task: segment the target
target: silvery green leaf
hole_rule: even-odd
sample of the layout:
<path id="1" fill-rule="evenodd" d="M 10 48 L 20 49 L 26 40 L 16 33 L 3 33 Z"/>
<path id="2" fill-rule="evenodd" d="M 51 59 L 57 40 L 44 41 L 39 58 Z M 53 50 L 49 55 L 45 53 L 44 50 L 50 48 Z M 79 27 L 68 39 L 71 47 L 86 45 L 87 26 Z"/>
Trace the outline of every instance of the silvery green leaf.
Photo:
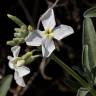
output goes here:
<path id="1" fill-rule="evenodd" d="M 88 92 L 88 90 L 84 88 L 80 88 L 78 91 L 76 96 L 87 96 Z"/>
<path id="2" fill-rule="evenodd" d="M 96 17 L 96 4 L 95 6 L 89 9 L 84 12 L 84 17 Z"/>
<path id="3" fill-rule="evenodd" d="M 0 83 L 0 96 L 6 96 L 11 84 L 12 79 L 12 75 L 8 75 L 2 79 Z"/>
<path id="4" fill-rule="evenodd" d="M 82 62 L 84 67 L 84 71 L 88 71 L 91 72 L 91 70 L 89 62 L 88 51 L 88 45 L 83 45 L 83 62 Z"/>
<path id="5" fill-rule="evenodd" d="M 82 63 L 85 75 L 86 78 L 89 83 L 93 85 L 94 79 L 93 81 L 93 76 L 92 72 L 93 68 L 92 71 L 90 65 L 89 60 L 89 56 L 88 52 L 89 50 L 88 45 L 83 45 L 83 49 L 82 56 L 83 54 L 82 59 Z"/>
<path id="6" fill-rule="evenodd" d="M 94 83 L 96 86 L 96 76 L 94 79 Z"/>
<path id="7" fill-rule="evenodd" d="M 83 45 L 87 45 L 86 44 L 88 45 L 89 52 L 88 50 L 89 57 L 89 61 L 90 67 L 91 69 L 96 67 L 96 35 L 94 27 L 91 19 L 89 18 L 85 18 L 83 24 Z"/>
<path id="8" fill-rule="evenodd" d="M 95 67 L 92 71 L 93 79 L 93 84 L 96 85 L 96 69 Z"/>

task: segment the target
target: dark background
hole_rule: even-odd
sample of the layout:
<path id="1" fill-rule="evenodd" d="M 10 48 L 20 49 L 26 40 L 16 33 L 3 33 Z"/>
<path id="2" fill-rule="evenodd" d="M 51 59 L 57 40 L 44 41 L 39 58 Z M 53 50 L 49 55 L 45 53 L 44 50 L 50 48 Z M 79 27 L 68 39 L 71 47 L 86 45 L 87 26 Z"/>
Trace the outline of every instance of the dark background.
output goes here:
<path id="1" fill-rule="evenodd" d="M 0 71 L 1 77 L 3 77 L 8 74 L 12 74 L 15 72 L 10 69 L 9 70 L 7 56 L 10 55 L 11 55 L 10 46 L 6 45 L 6 41 L 10 40 L 13 38 L 14 28 L 18 26 L 7 17 L 7 13 L 9 13 L 16 16 L 21 19 L 24 23 L 28 25 L 31 24 L 35 28 L 39 18 L 43 13 L 47 10 L 48 6 L 52 5 L 55 1 L 56 0 L 48 0 L 50 1 L 44 0 L 0 0 Z M 81 60 L 82 52 L 82 30 L 83 14 L 85 10 L 91 7 L 95 4 L 96 4 L 96 0 L 59 0 L 59 2 L 55 8 L 54 7 L 55 17 L 57 22 L 57 26 L 58 25 L 62 23 L 63 24 L 69 25 L 73 27 L 75 33 L 68 37 L 63 39 L 61 43 L 63 43 L 60 47 L 60 52 L 56 51 L 54 53 L 62 60 L 71 67 L 75 67 L 74 66 L 78 69 L 76 66 L 78 66 L 83 72 Z M 76 96 L 76 89 L 72 90 L 72 89 L 69 85 L 71 84 L 67 82 L 67 85 L 65 82 L 72 79 L 73 80 L 76 82 L 73 78 L 69 77 L 67 73 L 63 72 L 62 68 L 59 67 L 55 62 L 51 61 L 47 66 L 45 69 L 45 74 L 46 74 L 54 79 L 50 80 L 48 80 L 44 79 L 40 72 L 37 72 L 41 61 L 41 57 L 40 59 L 38 59 L 29 66 L 32 71 L 30 75 L 26 76 L 25 81 L 27 82 L 28 80 L 31 81 L 31 82 L 25 92 L 22 91 L 26 90 L 21 88 L 22 87 L 17 86 L 14 80 L 13 79 L 12 83 L 9 93 L 8 91 L 8 96 L 17 96 L 16 94 L 18 94 L 18 96 L 21 96 L 20 94 L 23 92 L 22 96 L 68 96 Z M 22 4 L 22 1 L 25 6 L 27 10 L 26 11 L 23 7 Z M 20 45 L 23 46 L 22 50 L 26 48 L 25 45 Z M 79 85 L 77 81 L 77 83 L 77 88 Z M 32 77 L 32 80 L 30 80 L 30 77 Z M 27 11 L 29 12 L 26 14 Z M 30 15 L 30 16 L 28 15 L 29 13 Z"/>

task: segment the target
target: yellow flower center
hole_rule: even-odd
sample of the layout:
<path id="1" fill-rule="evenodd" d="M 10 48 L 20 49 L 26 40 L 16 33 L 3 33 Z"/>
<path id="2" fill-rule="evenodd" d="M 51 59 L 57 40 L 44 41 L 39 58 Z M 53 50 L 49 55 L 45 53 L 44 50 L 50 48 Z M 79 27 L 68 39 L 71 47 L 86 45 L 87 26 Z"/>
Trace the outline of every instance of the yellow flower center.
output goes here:
<path id="1" fill-rule="evenodd" d="M 49 30 L 45 30 L 44 32 L 44 36 L 49 39 L 51 39 L 53 36 L 53 31 L 48 29 Z"/>
<path id="2" fill-rule="evenodd" d="M 14 65 L 15 66 L 20 66 L 24 65 L 25 61 L 26 60 L 21 59 L 20 57 L 16 57 L 12 62 Z"/>

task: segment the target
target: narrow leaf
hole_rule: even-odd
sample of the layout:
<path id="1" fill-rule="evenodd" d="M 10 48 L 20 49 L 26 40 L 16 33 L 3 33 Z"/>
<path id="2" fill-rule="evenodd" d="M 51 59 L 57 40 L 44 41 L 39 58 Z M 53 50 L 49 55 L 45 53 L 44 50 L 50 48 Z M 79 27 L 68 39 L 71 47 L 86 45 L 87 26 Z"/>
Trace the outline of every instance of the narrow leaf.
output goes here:
<path id="1" fill-rule="evenodd" d="M 89 61 L 91 69 L 96 67 L 96 35 L 94 27 L 91 19 L 89 18 L 85 18 L 84 22 L 83 23 L 83 45 L 88 45 L 89 52 L 88 50 L 89 57 Z"/>
<path id="2" fill-rule="evenodd" d="M 83 45 L 83 64 L 84 68 L 83 66 L 84 70 L 84 71 L 88 71 L 91 72 L 89 61 L 88 54 L 88 45 Z"/>
<path id="3" fill-rule="evenodd" d="M 0 96 L 6 96 L 11 84 L 12 79 L 12 75 L 6 75 L 8 76 L 4 77 L 5 78 L 1 80 L 0 85 Z"/>
<path id="4" fill-rule="evenodd" d="M 84 17 L 96 17 L 96 4 L 95 6 L 89 9 L 84 12 Z"/>
<path id="5" fill-rule="evenodd" d="M 88 92 L 89 91 L 84 88 L 80 88 L 77 93 L 77 96 L 87 96 Z"/>

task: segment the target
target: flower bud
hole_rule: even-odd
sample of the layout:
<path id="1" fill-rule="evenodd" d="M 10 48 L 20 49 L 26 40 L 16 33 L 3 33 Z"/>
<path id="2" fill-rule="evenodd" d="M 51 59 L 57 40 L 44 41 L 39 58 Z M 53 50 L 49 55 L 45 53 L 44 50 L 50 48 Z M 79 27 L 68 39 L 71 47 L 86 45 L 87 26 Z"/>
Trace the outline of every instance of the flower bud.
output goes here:
<path id="1" fill-rule="evenodd" d="M 22 59 L 26 60 L 32 56 L 32 51 L 30 52 L 28 52 L 22 56 Z"/>
<path id="2" fill-rule="evenodd" d="M 24 42 L 24 38 L 13 38 L 13 41 L 16 43 L 23 43 Z"/>
<path id="3" fill-rule="evenodd" d="M 33 29 L 31 25 L 28 26 L 28 31 L 31 32 L 32 32 L 32 28 Z"/>
<path id="4" fill-rule="evenodd" d="M 7 14 L 7 16 L 19 26 L 21 27 L 22 26 L 26 26 L 20 19 L 15 16 L 11 15 L 12 14 Z"/>
<path id="5" fill-rule="evenodd" d="M 7 45 L 9 45 L 14 46 L 15 44 L 15 43 L 12 39 L 11 41 L 7 41 Z"/>

